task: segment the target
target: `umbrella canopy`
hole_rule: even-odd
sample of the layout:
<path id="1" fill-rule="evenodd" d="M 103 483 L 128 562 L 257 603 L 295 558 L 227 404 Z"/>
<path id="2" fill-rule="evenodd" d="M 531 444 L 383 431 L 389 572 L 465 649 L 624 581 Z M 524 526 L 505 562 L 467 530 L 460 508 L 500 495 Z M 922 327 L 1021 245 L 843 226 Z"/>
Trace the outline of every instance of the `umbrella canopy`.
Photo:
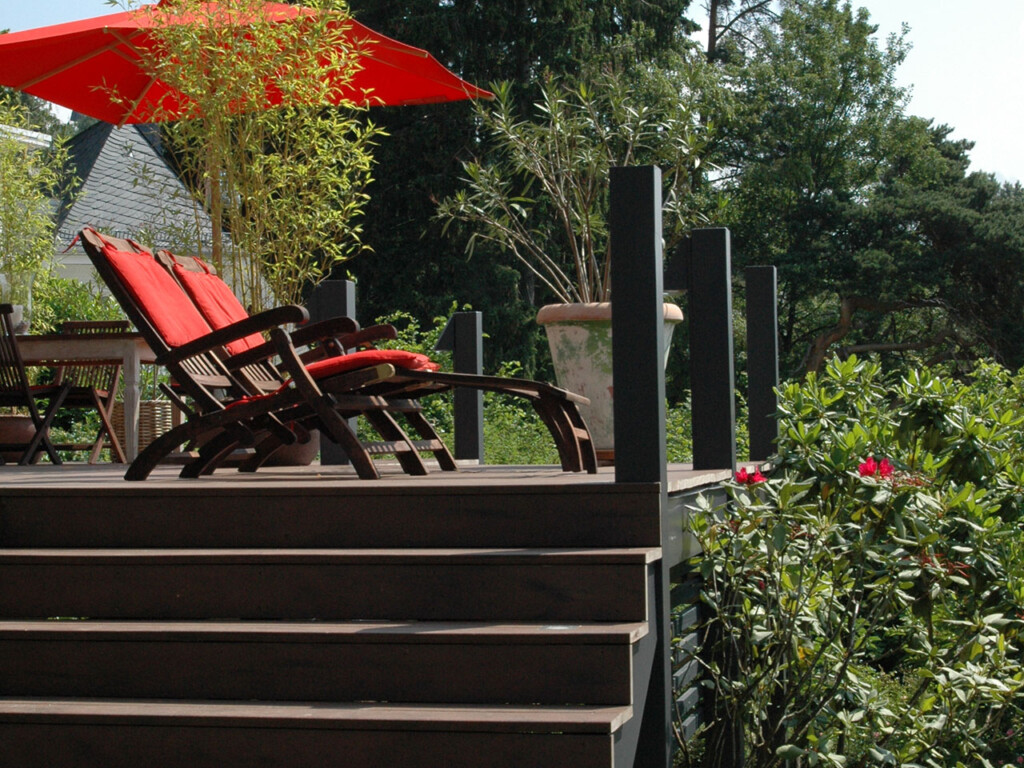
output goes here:
<path id="1" fill-rule="evenodd" d="M 177 92 L 167 84 L 150 76 L 141 65 L 148 46 L 153 45 L 152 29 L 160 23 L 183 24 L 197 21 L 171 12 L 163 13 L 164 0 L 156 5 L 90 19 L 0 35 L 0 84 L 20 90 L 86 115 L 115 124 L 142 123 L 174 119 L 187 113 L 188 95 Z M 490 93 L 457 77 L 425 51 L 388 38 L 351 19 L 339 17 L 345 36 L 360 52 L 359 69 L 350 80 L 334 91 L 336 103 L 348 102 L 363 105 L 407 105 L 491 97 Z M 260 10 L 268 20 L 284 23 L 298 21 L 319 12 L 298 6 L 268 2 Z M 230 14 L 211 13 L 196 16 L 204 20 L 217 18 L 231 24 Z M 202 4 L 216 10 L 216 3 Z"/>

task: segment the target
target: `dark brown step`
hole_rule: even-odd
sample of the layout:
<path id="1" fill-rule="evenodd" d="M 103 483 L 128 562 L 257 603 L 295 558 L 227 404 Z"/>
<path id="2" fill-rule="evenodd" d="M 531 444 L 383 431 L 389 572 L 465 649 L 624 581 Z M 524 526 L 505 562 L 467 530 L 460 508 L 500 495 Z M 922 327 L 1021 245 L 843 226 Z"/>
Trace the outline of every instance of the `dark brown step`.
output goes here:
<path id="1" fill-rule="evenodd" d="M 0 550 L 0 618 L 265 619 L 495 621 L 517 622 L 646 621 L 648 566 L 661 555 L 657 548 L 600 549 L 508 549 L 268 550 Z"/>
<path id="2" fill-rule="evenodd" d="M 0 689 L 5 696 L 300 701 L 382 701 L 427 703 L 630 704 L 633 645 L 647 634 L 646 624 L 515 625 L 511 624 L 264 622 L 259 623 L 189 622 L 0 621 Z"/>
<path id="3" fill-rule="evenodd" d="M 0 765 L 4 768 L 134 768 L 147 764 L 164 768 L 282 768 L 318 766 L 359 766 L 363 768 L 408 765 L 460 768 L 564 768 L 568 766 L 613 767 L 613 735 L 633 715 L 630 707 L 502 707 L 291 704 L 209 703 L 130 701 L 0 699 Z"/>
<path id="4" fill-rule="evenodd" d="M 0 542 L 7 548 L 200 548 L 243 547 L 247 548 L 548 547 L 656 546 L 660 545 L 659 492 L 657 484 L 528 484 L 531 468 L 524 468 L 525 480 L 479 485 L 448 484 L 405 478 L 400 486 L 394 483 L 318 482 L 315 477 L 300 476 L 285 485 L 268 482 L 262 472 L 251 475 L 249 484 L 178 480 L 79 486 L 54 483 L 46 487 L 5 487 L 0 490 Z M 297 502 L 296 491 L 301 487 L 301 501 Z"/>

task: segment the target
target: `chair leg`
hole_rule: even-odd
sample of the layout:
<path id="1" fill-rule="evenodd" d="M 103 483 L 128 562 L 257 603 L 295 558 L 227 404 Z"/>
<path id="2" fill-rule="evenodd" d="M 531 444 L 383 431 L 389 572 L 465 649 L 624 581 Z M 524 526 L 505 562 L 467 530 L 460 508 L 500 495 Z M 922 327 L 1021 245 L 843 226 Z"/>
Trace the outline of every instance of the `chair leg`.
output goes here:
<path id="1" fill-rule="evenodd" d="M 364 413 L 365 418 L 385 441 L 395 444 L 395 456 L 400 465 L 407 474 L 415 476 L 427 475 L 428 471 L 419 453 L 408 436 L 391 415 L 381 410 L 371 410 Z"/>
<path id="2" fill-rule="evenodd" d="M 109 439 L 112 462 L 126 464 L 127 459 L 111 422 L 110 417 L 114 402 L 112 398 L 106 406 L 94 391 L 93 400 L 101 421 L 101 426 L 90 455 L 89 463 L 94 464 L 98 463 L 104 442 L 104 434 Z"/>
<path id="3" fill-rule="evenodd" d="M 369 454 L 343 418 L 332 408 L 321 402 L 315 401 L 313 405 L 321 423 L 326 429 L 329 436 L 339 444 L 346 453 L 352 466 L 361 479 L 379 479 L 380 475 Z"/>
<path id="4" fill-rule="evenodd" d="M 61 465 L 62 462 L 49 437 L 49 430 L 54 417 L 70 390 L 70 384 L 65 384 L 60 389 L 49 395 L 49 403 L 41 419 L 37 408 L 32 404 L 29 409 L 37 430 L 19 461 L 19 465 L 35 464 L 38 460 L 40 454 L 44 449 L 54 465 Z"/>
<path id="5" fill-rule="evenodd" d="M 428 450 L 419 446 L 420 451 L 427 450 L 432 452 L 442 471 L 458 471 L 457 463 L 447 446 L 430 423 L 417 408 L 408 410 L 404 410 L 403 413 L 409 425 L 416 433 L 418 438 L 431 446 Z"/>
<path id="6" fill-rule="evenodd" d="M 193 422 L 186 422 L 160 435 L 143 450 L 138 455 L 128 467 L 124 476 L 126 480 L 136 481 L 145 479 L 160 462 L 164 458 L 181 445 L 194 439 L 207 427 Z"/>
<path id="7" fill-rule="evenodd" d="M 227 429 L 206 442 L 199 448 L 198 457 L 185 465 L 179 474 L 180 478 L 197 478 L 201 476 L 213 474 L 216 469 L 242 442 L 237 434 Z"/>
<path id="8" fill-rule="evenodd" d="M 580 436 L 587 433 L 585 425 L 575 405 L 558 399 L 542 396 L 531 400 L 535 410 L 548 428 L 558 450 L 562 469 L 566 471 L 596 473 L 597 469 L 596 454 L 591 440 L 585 440 Z"/>

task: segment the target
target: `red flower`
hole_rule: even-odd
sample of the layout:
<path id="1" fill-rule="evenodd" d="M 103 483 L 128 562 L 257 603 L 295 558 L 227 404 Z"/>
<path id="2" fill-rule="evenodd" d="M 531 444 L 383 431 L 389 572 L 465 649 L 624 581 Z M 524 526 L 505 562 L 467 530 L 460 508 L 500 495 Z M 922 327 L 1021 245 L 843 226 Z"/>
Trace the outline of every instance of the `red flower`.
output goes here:
<path id="1" fill-rule="evenodd" d="M 876 477 L 887 478 L 893 475 L 894 467 L 888 459 L 884 458 L 878 461 L 872 456 L 858 466 L 859 474 L 863 477 Z"/>
<path id="2" fill-rule="evenodd" d="M 750 485 L 764 482 L 766 479 L 759 470 L 755 470 L 752 474 L 744 466 L 736 472 L 735 477 L 736 482 L 740 484 Z"/>

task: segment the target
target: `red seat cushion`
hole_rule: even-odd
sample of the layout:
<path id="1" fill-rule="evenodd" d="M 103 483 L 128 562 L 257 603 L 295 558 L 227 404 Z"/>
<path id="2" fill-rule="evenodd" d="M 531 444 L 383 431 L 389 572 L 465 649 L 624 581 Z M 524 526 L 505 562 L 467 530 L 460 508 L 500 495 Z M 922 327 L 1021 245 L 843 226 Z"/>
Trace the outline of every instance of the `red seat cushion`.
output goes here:
<path id="1" fill-rule="evenodd" d="M 193 256 L 192 261 L 204 271 L 196 271 L 188 269 L 176 262 L 173 267 L 175 273 L 185 290 L 207 322 L 213 329 L 218 330 L 249 317 L 248 313 L 229 286 L 203 262 Z M 230 343 L 226 347 L 230 354 L 236 355 L 262 344 L 266 341 L 261 334 L 255 333 Z"/>
<path id="2" fill-rule="evenodd" d="M 342 373 L 383 363 L 406 369 L 426 371 L 438 370 L 440 366 L 425 355 L 403 350 L 367 350 L 320 360 L 308 365 L 306 369 L 314 379 L 318 381 Z M 250 397 L 246 397 L 232 404 L 249 403 L 273 397 L 276 392 Z M 291 384 L 291 379 L 287 379 L 277 391 L 279 392 Z"/>
<path id="3" fill-rule="evenodd" d="M 213 330 L 189 298 L 166 270 L 156 262 L 151 254 L 122 251 L 108 245 L 103 248 L 106 258 L 135 302 L 170 348 L 177 347 L 209 333 Z"/>
<path id="4" fill-rule="evenodd" d="M 366 350 L 329 358 L 310 363 L 306 369 L 314 379 L 318 380 L 345 372 L 383 363 L 387 363 L 398 367 L 416 370 L 433 371 L 439 369 L 439 365 L 423 354 L 400 350 Z"/>

